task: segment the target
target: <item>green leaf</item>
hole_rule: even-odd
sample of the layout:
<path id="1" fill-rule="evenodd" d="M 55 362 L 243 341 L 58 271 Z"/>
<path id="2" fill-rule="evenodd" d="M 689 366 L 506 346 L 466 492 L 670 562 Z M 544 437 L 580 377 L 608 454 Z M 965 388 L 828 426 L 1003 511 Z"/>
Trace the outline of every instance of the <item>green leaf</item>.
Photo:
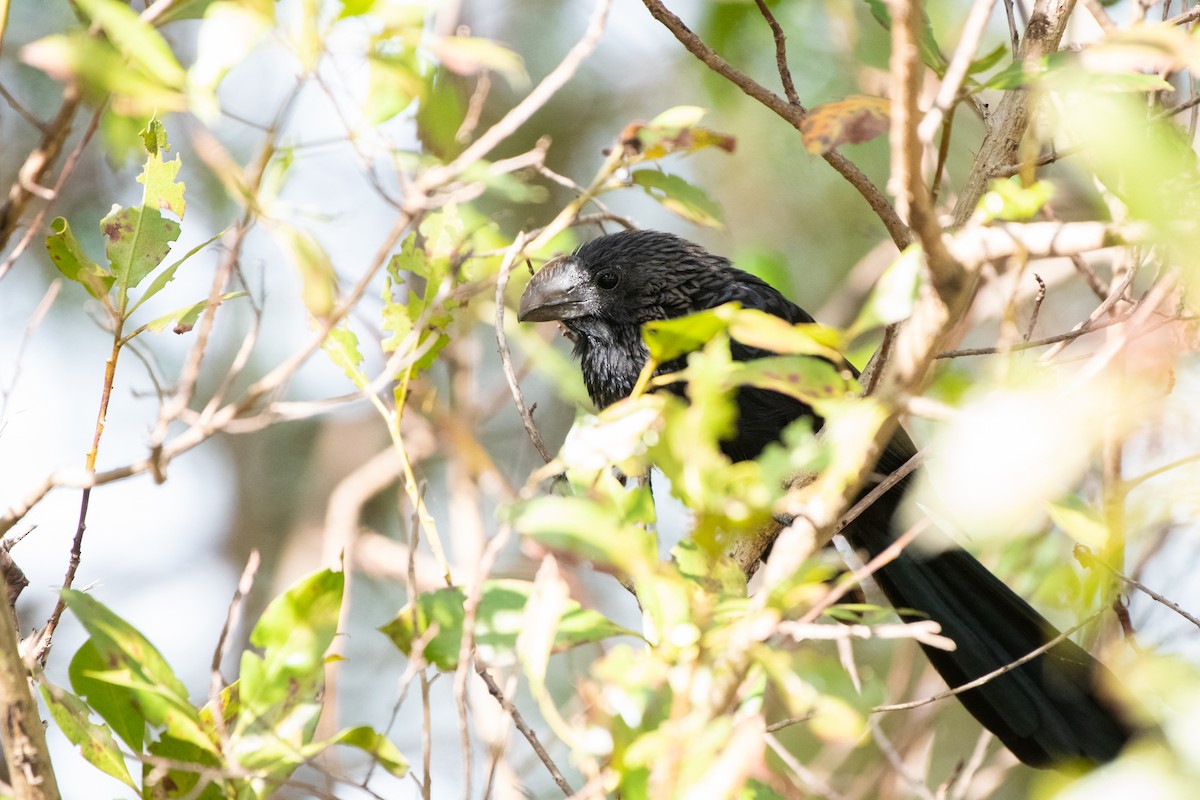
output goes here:
<path id="1" fill-rule="evenodd" d="M 302 281 L 302 297 L 306 308 L 315 318 L 323 318 L 332 313 L 337 294 L 336 274 L 331 259 L 322 244 L 310 232 L 287 225 L 277 225 L 274 230 L 279 243 L 299 271 Z"/>
<path id="2" fill-rule="evenodd" d="M 424 658 L 443 671 L 453 671 L 457 667 L 464 622 L 466 596 L 461 588 L 451 587 L 422 594 L 417 599 L 417 630 L 414 634 L 412 605 L 405 605 L 392 620 L 379 629 L 404 653 L 410 653 L 417 639 L 436 623 L 438 631 L 425 646 Z M 525 609 L 533 588 L 533 582 L 509 579 L 484 581 L 476 616 L 475 639 L 479 659 L 491 665 L 501 666 L 515 663 L 517 638 L 521 632 Z M 608 620 L 599 613 L 583 609 L 576 601 L 568 600 L 558 625 L 553 647 L 555 652 L 614 636 L 636 634 Z"/>
<path id="3" fill-rule="evenodd" d="M 157 117 L 152 117 L 138 134 L 147 153 L 153 155 L 169 149 L 168 138 L 164 127 Z"/>
<path id="4" fill-rule="evenodd" d="M 180 308 L 159 317 L 145 324 L 142 328 L 154 332 L 160 332 L 174 321 L 173 332 L 177 334 L 184 334 L 191 330 L 209 305 L 207 299 Z M 246 291 L 236 291 L 223 294 L 218 299 L 222 302 L 247 295 Z"/>
<path id="5" fill-rule="evenodd" d="M 304 758 L 311 758 L 330 746 L 343 745 L 357 748 L 368 754 L 388 772 L 394 776 L 403 777 L 408 773 L 408 763 L 406 758 L 384 734 L 376 731 L 368 726 L 359 726 L 342 730 L 330 739 L 309 745 L 304 750 Z"/>
<path id="6" fill-rule="evenodd" d="M 735 311 L 730 322 L 729 333 L 733 339 L 745 345 L 784 355 L 812 355 L 840 361 L 843 338 L 840 331 L 813 323 L 792 324 L 776 316 L 757 309 L 742 308 Z"/>
<path id="7" fill-rule="evenodd" d="M 879 279 L 858 315 L 846 333 L 846 339 L 851 340 L 871 330 L 893 324 L 909 317 L 917 298 L 921 283 L 923 251 L 919 245 L 914 244 L 906 248 Z"/>
<path id="8" fill-rule="evenodd" d="M 722 214 L 719 205 L 710 198 L 704 191 L 678 176 L 665 173 L 652 169 L 643 169 L 632 172 L 631 179 L 634 184 L 640 186 L 666 209 L 687 220 L 703 226 L 716 228 L 723 227 Z"/>
<path id="9" fill-rule="evenodd" d="M 1041 210 L 1054 194 L 1054 185 L 1046 181 L 1038 181 L 1025 187 L 1018 175 L 1007 179 L 998 179 L 992 181 L 988 192 L 980 199 L 977 210 L 985 223 L 997 219 L 1015 221 L 1028 220 Z"/>
<path id="10" fill-rule="evenodd" d="M 214 242 L 224 234 L 228 229 L 221 231 L 209 239 L 192 248 L 181 258 L 159 273 L 151 283 L 144 291 L 139 299 L 127 312 L 127 316 L 131 316 L 139 307 L 162 290 L 169 283 L 174 279 L 176 273 L 180 266 L 197 253 Z M 244 293 L 233 292 L 225 296 L 225 300 L 230 296 L 237 296 Z M 182 316 L 183 308 L 174 313 L 175 317 Z M 165 327 L 166 322 L 171 320 L 165 320 L 162 325 Z"/>
<path id="11" fill-rule="evenodd" d="M 93 676 L 103 671 L 108 667 L 90 638 L 77 651 L 70 662 L 68 673 L 72 687 L 77 694 L 87 698 L 88 703 L 126 743 L 134 752 L 141 752 L 145 735 L 146 717 L 138 710 L 134 694 L 125 688 L 98 679 Z"/>
<path id="12" fill-rule="evenodd" d="M 993 50 L 981 57 L 972 61 L 968 68 L 968 74 L 972 75 L 987 71 L 993 67 L 1010 52 L 1010 44 L 1002 42 L 996 46 Z"/>
<path id="13" fill-rule="evenodd" d="M 489 71 L 501 74 L 512 87 L 522 88 L 528 85 L 529 78 L 520 55 L 498 43 L 484 38 L 465 36 L 443 36 L 430 43 L 431 50 L 446 69 L 461 75 L 474 75 Z"/>
<path id="14" fill-rule="evenodd" d="M 187 75 L 175 57 L 165 39 L 126 4 L 116 0 L 78 0 L 78 4 L 93 22 L 101 27 L 120 53 L 127 58 L 145 74 L 154 77 L 166 85 L 178 89 L 183 87 Z"/>
<path id="15" fill-rule="evenodd" d="M 523 534 L 552 549 L 570 552 L 579 557 L 615 567 L 625 574 L 635 576 L 645 572 L 658 558 L 653 536 L 635 524 L 638 520 L 628 518 L 610 502 L 599 502 L 581 497 L 548 496 L 517 504 L 512 509 L 511 525 Z"/>
<path id="16" fill-rule="evenodd" d="M 157 209 L 148 207 L 126 208 L 116 206 L 100 221 L 100 228 L 107 240 L 107 252 L 112 270 L 121 288 L 134 288 L 151 272 L 160 265 L 170 251 L 171 244 L 177 239 L 180 231 L 178 223 L 163 217 Z"/>
<path id="17" fill-rule="evenodd" d="M 253 645 L 263 648 L 268 678 L 284 680 L 286 676 L 323 670 L 324 656 L 336 635 L 343 594 L 345 577 L 343 572 L 323 569 L 299 580 L 269 604 L 251 633 L 250 640 Z M 241 701 L 246 704 L 250 688 L 242 683 Z"/>
<path id="18" fill-rule="evenodd" d="M 113 274 L 87 257 L 66 220 L 60 216 L 51 223 L 52 234 L 45 241 L 50 258 L 58 269 L 65 277 L 82 285 L 93 297 L 100 299 L 107 296 L 115 280 Z"/>
<path id="19" fill-rule="evenodd" d="M 922 20 L 922 26 L 918 42 L 918 47 L 921 60 L 928 67 L 936 72 L 939 77 L 943 76 L 948 65 L 941 53 L 932 29 L 931 22 L 926 10 L 922 6 L 921 10 Z M 891 16 L 885 0 L 865 0 L 873 17 L 886 30 L 891 30 Z"/>
<path id="20" fill-rule="evenodd" d="M 1056 525 L 1078 543 L 1094 550 L 1103 552 L 1108 547 L 1109 533 L 1108 528 L 1100 514 L 1077 495 L 1069 495 L 1061 500 L 1047 505 L 1048 514 Z"/>
<path id="21" fill-rule="evenodd" d="M 362 389 L 367 383 L 367 377 L 360 368 L 364 358 L 358 348 L 359 344 L 357 336 L 343 323 L 331 330 L 322 345 L 323 349 L 336 366 L 340 367 L 346 375 L 357 388 Z"/>
<path id="22" fill-rule="evenodd" d="M 731 302 L 718 307 L 701 311 L 687 316 L 664 320 L 657 320 L 643 324 L 642 333 L 652 359 L 660 365 L 701 348 L 719 334 L 727 331 L 738 305 Z"/>
<path id="23" fill-rule="evenodd" d="M 43 677 L 40 687 L 42 697 L 59 728 L 71 743 L 79 747 L 84 758 L 100 770 L 136 790 L 137 786 L 132 780 L 111 730 L 107 725 L 92 723 L 89 718 L 91 710 L 79 697 L 49 682 Z"/>
<path id="24" fill-rule="evenodd" d="M 770 390 L 796 398 L 810 405 L 845 397 L 855 392 L 858 384 L 849 375 L 823 358 L 804 356 L 777 356 L 736 363 L 729 376 L 731 385 L 746 385 Z"/>
<path id="25" fill-rule="evenodd" d="M 325 569 L 303 578 L 270 603 L 250 635 L 250 643 L 263 649 L 262 655 L 247 650 L 242 655 L 238 687 L 238 714 L 231 741 L 230 755 L 239 764 L 250 769 L 263 770 L 276 777 L 288 774 L 303 760 L 302 749 L 311 742 L 321 713 L 320 697 L 324 687 L 325 654 L 335 637 L 344 589 L 344 573 Z"/>
<path id="26" fill-rule="evenodd" d="M 135 629 L 88 594 L 73 590 L 64 590 L 63 595 L 68 607 L 88 632 L 104 669 L 87 673 L 91 678 L 130 690 L 133 702 L 151 725 L 164 726 L 172 735 L 215 753 L 215 745 L 200 724 L 197 710 L 188 702 L 186 689 L 157 650 Z M 85 694 L 79 687 L 75 687 L 78 692 Z"/>
<path id="27" fill-rule="evenodd" d="M 175 179 L 182 164 L 181 157 L 177 154 L 175 160 L 167 162 L 163 160 L 162 150 L 158 150 L 150 155 L 146 160 L 143 171 L 136 180 L 145 186 L 142 205 L 160 209 L 169 210 L 182 220 L 186 206 L 184 197 L 185 185 Z"/>
<path id="28" fill-rule="evenodd" d="M 381 37 L 376 42 L 368 58 L 368 83 L 363 112 L 368 122 L 374 126 L 388 121 L 408 108 L 414 100 L 422 95 L 425 89 L 425 83 L 421 76 L 420 62 L 414 48 L 397 44 L 389 37 Z"/>

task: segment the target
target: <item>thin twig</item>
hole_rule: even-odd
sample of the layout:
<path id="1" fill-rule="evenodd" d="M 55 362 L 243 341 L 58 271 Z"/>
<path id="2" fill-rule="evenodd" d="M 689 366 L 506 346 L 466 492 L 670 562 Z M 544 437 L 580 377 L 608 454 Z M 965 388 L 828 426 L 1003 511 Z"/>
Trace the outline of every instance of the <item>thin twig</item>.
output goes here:
<path id="1" fill-rule="evenodd" d="M 1012 344 L 1005 350 L 1010 351 L 1021 351 L 1074 340 L 1107 327 L 1125 322 L 1130 317 L 1124 316 L 1110 319 L 1091 322 L 1070 331 L 1050 336 L 1042 339 Z M 938 354 L 935 358 L 944 359 L 971 356 L 992 355 L 1000 353 L 1001 349 L 997 347 L 959 349 Z"/>
<path id="2" fill-rule="evenodd" d="M 1157 602 L 1169 608 L 1200 629 L 1200 619 L 1184 609 L 1177 603 L 1158 593 L 1139 581 L 1122 573 L 1094 554 L 1087 548 L 1078 544 L 1074 549 L 1074 555 L 1086 569 L 1098 565 L 1109 572 L 1112 576 L 1144 593 Z"/>
<path id="3" fill-rule="evenodd" d="M 524 98 L 447 165 L 427 171 L 418 178 L 415 188 L 423 194 L 456 179 L 469 167 L 485 157 L 497 146 L 513 134 L 554 96 L 575 74 L 582 63 L 594 51 L 604 31 L 612 0 L 598 0 L 583 36 L 571 49 L 557 66 Z"/>
<path id="4" fill-rule="evenodd" d="M 516 708 L 504 694 L 499 686 L 483 665 L 476 665 L 476 672 L 483 680 L 489 692 L 502 708 L 512 719 L 515 725 L 529 743 L 560 789 L 566 797 L 572 797 L 573 791 L 561 772 L 540 742 L 538 736 L 529 726 Z"/>
<path id="5" fill-rule="evenodd" d="M 514 370 L 505 332 L 505 320 L 506 308 L 505 291 L 516 254 L 522 251 L 529 239 L 523 232 L 515 238 L 500 267 L 497 279 L 495 298 L 496 305 L 495 324 L 495 335 L 504 375 L 528 436 L 545 463 L 549 463 L 552 459 L 536 426 L 532 413 L 527 404 Z"/>
<path id="6" fill-rule="evenodd" d="M 1062 632 L 1041 646 L 1019 658 L 966 683 L 928 697 L 903 703 L 882 705 L 871 707 L 870 714 L 913 709 L 951 697 L 976 688 L 1033 660 L 1067 639 L 1073 634 L 1086 626 L 1109 609 L 1101 607 L 1082 622 Z"/>
<path id="7" fill-rule="evenodd" d="M 221 674 L 221 666 L 226 654 L 226 647 L 229 635 L 239 624 L 244 600 L 251 590 L 261 562 L 259 551 L 253 548 L 228 606 L 227 615 L 214 650 L 210 667 L 210 683 L 209 698 L 212 709 L 212 718 L 220 739 L 224 741 L 226 737 L 225 720 L 225 711 L 221 703 L 221 694 L 225 687 L 225 683 Z"/>
<path id="8" fill-rule="evenodd" d="M 764 0 L 755 0 L 757 7 L 771 29 L 775 43 L 776 63 L 785 95 L 791 104 L 799 106 L 801 102 L 795 88 L 791 73 L 787 62 L 786 37 L 779 23 L 766 4 Z"/>

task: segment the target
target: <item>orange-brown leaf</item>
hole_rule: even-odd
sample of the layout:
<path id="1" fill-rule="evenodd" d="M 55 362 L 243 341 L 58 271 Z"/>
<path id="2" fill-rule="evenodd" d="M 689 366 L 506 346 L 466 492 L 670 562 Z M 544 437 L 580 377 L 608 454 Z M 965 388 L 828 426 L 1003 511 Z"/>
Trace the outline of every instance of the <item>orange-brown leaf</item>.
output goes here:
<path id="1" fill-rule="evenodd" d="M 804 143 L 810 153 L 823 154 L 841 145 L 866 142 L 886 132 L 889 126 L 890 102 L 884 98 L 865 96 L 851 96 L 839 101 L 822 104 L 812 108 L 800 125 Z"/>

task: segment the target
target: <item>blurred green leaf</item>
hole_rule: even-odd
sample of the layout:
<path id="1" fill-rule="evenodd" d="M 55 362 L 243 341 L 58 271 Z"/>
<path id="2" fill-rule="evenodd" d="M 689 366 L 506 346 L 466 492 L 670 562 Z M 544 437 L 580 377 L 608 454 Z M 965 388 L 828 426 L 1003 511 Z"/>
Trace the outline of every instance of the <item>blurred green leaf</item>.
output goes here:
<path id="1" fill-rule="evenodd" d="M 1103 552 L 1107 549 L 1109 534 L 1108 528 L 1099 512 L 1077 495 L 1072 494 L 1047 505 L 1047 511 L 1052 521 L 1076 542 L 1089 548 Z"/>
<path id="2" fill-rule="evenodd" d="M 404 777 L 408 772 L 408 763 L 406 758 L 386 736 L 367 726 L 359 726 L 342 730 L 330 739 L 308 745 L 304 750 L 304 758 L 311 758 L 330 746 L 339 745 L 354 747 L 366 753 L 389 773 L 397 777 Z"/>
<path id="3" fill-rule="evenodd" d="M 220 112 L 216 93 L 219 85 L 232 68 L 243 62 L 274 27 L 274 3 L 270 0 L 219 0 L 207 6 L 197 35 L 196 50 L 197 56 L 188 71 L 188 85 L 191 110 L 205 120 L 216 121 Z"/>
<path id="4" fill-rule="evenodd" d="M 80 284 L 94 297 L 99 299 L 107 296 L 116 279 L 112 273 L 87 257 L 65 218 L 59 217 L 53 220 L 50 226 L 52 233 L 46 240 L 47 250 L 52 261 L 61 273 L 68 279 Z"/>
<path id="5" fill-rule="evenodd" d="M 118 0 L 77 0 L 78 5 L 93 22 L 102 28 L 117 50 L 146 75 L 152 76 L 167 86 L 177 89 L 183 89 L 185 72 L 176 59 L 165 39 L 139 16 L 129 5 Z"/>
<path id="6" fill-rule="evenodd" d="M 361 389 L 367 384 L 367 378 L 360 368 L 364 358 L 359 350 L 358 337 L 343 323 L 332 329 L 322 344 L 324 350 L 336 366 L 340 367 L 346 375 L 357 388 Z"/>
<path id="7" fill-rule="evenodd" d="M 429 46 L 442 65 L 448 70 L 461 75 L 476 75 L 486 71 L 495 72 L 503 76 L 510 85 L 520 89 L 528 85 L 529 78 L 520 55 L 495 41 L 472 36 L 443 36 L 432 41 Z"/>
<path id="8" fill-rule="evenodd" d="M 1010 46 L 1007 42 L 1002 42 L 995 47 L 992 51 L 972 61 L 968 67 L 967 74 L 972 75 L 987 71 L 1000 62 L 1010 51 Z"/>
<path id="9" fill-rule="evenodd" d="M 939 77 L 943 76 L 948 65 L 946 60 L 941 54 L 940 49 L 935 37 L 927 11 L 922 6 L 921 11 L 921 30 L 918 39 L 918 47 L 921 60 L 924 64 L 935 72 Z M 891 30 L 891 16 L 885 0 L 865 0 L 872 16 L 885 30 Z"/>
<path id="10" fill-rule="evenodd" d="M 337 295 L 337 277 L 331 260 L 323 245 L 311 232 L 280 223 L 273 228 L 277 240 L 299 272 L 302 282 L 302 296 L 305 307 L 312 316 L 321 319 L 332 313 Z"/>
<path id="11" fill-rule="evenodd" d="M 623 516 L 613 504 L 580 497 L 549 496 L 519 503 L 511 508 L 511 523 L 519 532 L 552 549 L 572 553 L 578 557 L 614 567 L 628 575 L 639 575 L 657 561 L 657 551 L 653 536 Z"/>
<path id="12" fill-rule="evenodd" d="M 871 330 L 893 324 L 909 317 L 918 295 L 922 277 L 923 251 L 919 244 L 908 246 L 887 269 L 876 284 L 857 317 L 846 332 L 846 340 L 852 340 Z"/>
<path id="13" fill-rule="evenodd" d="M 124 758 L 110 728 L 103 724 L 96 724 L 90 721 L 90 709 L 80 698 L 60 687 L 51 684 L 43 677 L 40 687 L 42 697 L 51 715 L 62 732 L 71 743 L 79 747 L 84 758 L 99 769 L 136 790 L 137 786 L 133 781 L 124 762 Z"/>
<path id="14" fill-rule="evenodd" d="M 723 226 L 721 208 L 704 191 L 678 176 L 665 173 L 652 169 L 634 170 L 631 176 L 633 184 L 642 187 L 644 191 L 668 210 L 689 221 L 703 226 L 718 228 Z"/>
<path id="15" fill-rule="evenodd" d="M 147 75 L 105 39 L 92 37 L 80 31 L 64 35 L 54 34 L 25 46 L 21 51 L 22 60 L 60 82 L 79 81 L 86 97 L 97 102 L 109 101 L 114 112 L 122 115 L 148 117 L 155 113 L 184 110 L 188 105 L 179 87 L 167 84 L 155 75 Z"/>
<path id="16" fill-rule="evenodd" d="M 413 630 L 413 615 L 411 603 L 402 608 L 392 620 L 379 629 L 404 653 L 410 653 L 417 640 L 436 624 L 439 630 L 425 646 L 424 659 L 444 671 L 453 671 L 457 667 L 464 623 L 466 595 L 461 588 L 452 587 L 421 594 L 417 599 L 417 631 Z M 531 582 L 511 579 L 485 580 L 476 616 L 475 639 L 479 658 L 487 664 L 500 666 L 514 664 L 518 637 L 533 587 Z M 557 651 L 615 636 L 636 634 L 611 622 L 597 612 L 584 609 L 572 600 L 568 600 L 555 633 L 553 649 Z"/>
<path id="17" fill-rule="evenodd" d="M 997 219 L 1012 221 L 1028 220 L 1038 213 L 1054 195 L 1054 185 L 1047 181 L 1037 181 L 1025 187 L 1018 175 L 1007 179 L 997 179 L 992 181 L 988 192 L 979 200 L 978 209 L 985 223 Z"/>
<path id="18" fill-rule="evenodd" d="M 745 345 L 784 355 L 811 355 L 840 361 L 843 338 L 839 331 L 814 323 L 793 324 L 776 316 L 757 309 L 741 308 L 733 312 L 730 322 L 729 331 L 731 338 Z"/>
<path id="19" fill-rule="evenodd" d="M 368 65 L 368 83 L 363 112 L 369 124 L 377 125 L 391 119 L 409 107 L 414 100 L 422 95 L 425 90 L 425 82 L 422 78 L 419 61 L 415 49 L 395 44 L 389 37 L 379 39 L 369 56 Z"/>

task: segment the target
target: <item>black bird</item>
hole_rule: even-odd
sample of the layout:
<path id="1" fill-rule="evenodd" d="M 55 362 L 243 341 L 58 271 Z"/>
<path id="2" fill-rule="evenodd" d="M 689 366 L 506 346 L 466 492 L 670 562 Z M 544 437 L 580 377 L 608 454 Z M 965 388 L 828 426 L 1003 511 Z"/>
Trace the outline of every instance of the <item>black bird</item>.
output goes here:
<path id="1" fill-rule="evenodd" d="M 646 322 L 682 316 L 733 301 L 797 324 L 813 318 L 759 278 L 732 267 L 729 261 L 675 235 L 653 231 L 628 231 L 594 238 L 571 255 L 551 261 L 531 279 L 519 303 L 520 321 L 560 321 L 571 335 L 589 395 L 602 408 L 629 395 L 648 356 L 639 328 Z M 1020 659 L 1060 634 L 1049 622 L 964 550 L 952 545 L 945 549 L 908 548 L 873 576 L 904 620 L 933 619 L 957 645 L 954 651 L 924 648 L 934 666 L 951 687 L 957 687 Z M 1043 768 L 1082 762 L 1095 764 L 1113 760 L 1132 734 L 1100 686 L 1113 680 L 1108 670 L 1074 642 L 1065 639 L 1040 656 L 956 697 L 1024 763 Z M 732 460 L 754 459 L 791 422 L 806 415 L 821 423 L 810 407 L 788 396 L 744 386 L 736 395 L 739 417 L 735 434 L 721 445 Z M 896 512 L 911 482 L 910 474 L 843 531 L 849 542 L 873 558 L 899 536 Z M 875 470 L 886 475 L 900 468 L 916 451 L 906 434 L 899 431 L 882 456 Z M 731 344 L 733 358 L 745 360 L 770 354 L 735 342 Z M 679 369 L 681 362 L 663 368 Z"/>

